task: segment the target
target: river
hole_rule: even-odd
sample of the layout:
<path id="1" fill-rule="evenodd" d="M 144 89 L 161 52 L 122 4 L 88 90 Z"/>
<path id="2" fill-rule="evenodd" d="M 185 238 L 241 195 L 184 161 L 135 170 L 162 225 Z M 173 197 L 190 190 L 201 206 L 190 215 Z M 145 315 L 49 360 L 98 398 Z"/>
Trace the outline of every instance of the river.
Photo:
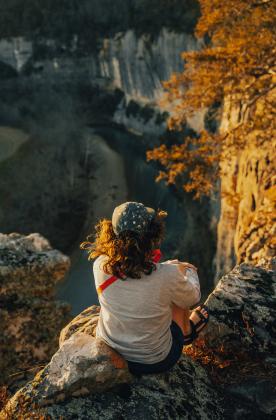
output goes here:
<path id="1" fill-rule="evenodd" d="M 115 206 L 125 201 L 137 201 L 142 202 L 149 206 L 166 210 L 168 214 L 166 225 L 166 237 L 162 246 L 162 250 L 165 258 L 173 258 L 181 256 L 181 250 L 187 236 L 191 230 L 191 226 L 187 224 L 187 219 L 191 218 L 190 212 L 185 207 L 185 202 L 179 200 L 173 189 L 166 186 L 164 182 L 158 183 L 155 180 L 157 169 L 146 162 L 144 148 L 141 144 L 144 140 L 120 128 L 110 127 L 99 127 L 92 129 L 88 129 L 85 135 L 88 153 L 92 153 L 97 164 L 94 170 L 93 183 L 93 190 L 98 193 L 94 195 L 93 205 L 89 209 L 84 227 L 80 237 L 80 241 L 85 240 L 86 236 L 93 231 L 93 227 L 97 220 L 104 217 L 110 218 Z M 79 249 L 79 243 L 77 243 L 71 255 L 72 267 L 58 291 L 58 297 L 69 302 L 72 307 L 72 314 L 75 315 L 90 305 L 98 303 L 93 277 L 92 262 L 88 261 L 86 252 Z M 204 279 L 206 287 L 208 279 Z"/>

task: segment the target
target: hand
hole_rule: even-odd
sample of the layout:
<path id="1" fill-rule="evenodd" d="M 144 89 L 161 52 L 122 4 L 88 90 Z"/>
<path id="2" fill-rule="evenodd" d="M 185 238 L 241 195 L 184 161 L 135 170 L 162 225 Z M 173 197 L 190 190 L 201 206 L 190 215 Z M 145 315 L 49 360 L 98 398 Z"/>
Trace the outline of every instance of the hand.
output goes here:
<path id="1" fill-rule="evenodd" d="M 197 272 L 197 268 L 193 265 L 189 263 L 185 262 L 180 262 L 179 267 L 183 274 L 186 275 L 187 273 L 186 269 L 191 269 L 195 271 L 196 272 Z"/>

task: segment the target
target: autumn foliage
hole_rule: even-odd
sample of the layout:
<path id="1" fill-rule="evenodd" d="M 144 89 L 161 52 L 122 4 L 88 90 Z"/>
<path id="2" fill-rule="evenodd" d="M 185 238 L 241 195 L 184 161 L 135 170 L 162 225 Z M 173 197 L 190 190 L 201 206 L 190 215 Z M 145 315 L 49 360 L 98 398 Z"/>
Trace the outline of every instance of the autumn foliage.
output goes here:
<path id="1" fill-rule="evenodd" d="M 172 74 L 170 80 L 164 82 L 165 94 L 161 104 L 170 110 L 169 129 L 181 131 L 186 125 L 189 118 L 205 111 L 205 127 L 197 136 L 184 138 L 182 143 L 168 146 L 164 144 L 146 153 L 148 160 L 157 160 L 161 166 L 158 179 L 164 179 L 169 183 L 174 183 L 179 177 L 186 191 L 193 192 L 196 198 L 202 195 L 210 195 L 220 175 L 221 162 L 235 149 L 243 149 L 254 133 L 254 137 L 260 147 L 275 135 L 275 95 L 276 79 L 275 68 L 276 46 L 276 2 L 272 0 L 200 0 L 201 16 L 196 27 L 196 35 L 202 43 L 202 48 L 198 51 L 186 52 L 182 54 L 185 63 L 183 72 Z M 230 109 L 237 111 L 234 120 L 226 127 L 220 126 L 221 117 Z M 217 122 L 217 128 L 211 132 L 208 128 L 209 121 Z"/>

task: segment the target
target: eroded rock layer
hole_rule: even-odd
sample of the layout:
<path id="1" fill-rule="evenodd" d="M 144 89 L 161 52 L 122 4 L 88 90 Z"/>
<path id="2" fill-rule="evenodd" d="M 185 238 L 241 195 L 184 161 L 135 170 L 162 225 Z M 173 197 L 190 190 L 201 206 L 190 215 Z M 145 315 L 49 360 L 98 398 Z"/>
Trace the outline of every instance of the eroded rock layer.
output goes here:
<path id="1" fill-rule="evenodd" d="M 22 235 L 13 233 L 8 235 L 0 234 L 0 326 L 1 330 L 0 341 L 0 378 L 1 382 L 5 380 L 12 375 L 48 361 L 56 349 L 58 340 L 58 333 L 66 322 L 70 308 L 68 304 L 55 301 L 55 285 L 62 280 L 70 265 L 70 259 L 57 250 L 52 249 L 48 241 L 38 234 Z"/>

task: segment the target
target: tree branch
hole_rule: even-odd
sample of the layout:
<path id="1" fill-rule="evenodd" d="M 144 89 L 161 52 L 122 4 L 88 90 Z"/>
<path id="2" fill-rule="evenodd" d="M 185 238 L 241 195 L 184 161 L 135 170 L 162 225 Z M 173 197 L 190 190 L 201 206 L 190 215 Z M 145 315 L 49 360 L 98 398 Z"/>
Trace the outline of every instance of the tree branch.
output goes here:
<path id="1" fill-rule="evenodd" d="M 253 3 L 252 6 L 253 7 L 257 7 L 264 6 L 268 4 L 273 2 L 275 0 L 264 0 L 262 1 L 257 3 Z"/>
<path id="2" fill-rule="evenodd" d="M 250 107 L 255 103 L 262 97 L 268 93 L 269 92 L 275 89 L 276 88 L 276 84 L 273 85 L 263 91 L 258 95 L 255 96 L 250 102 L 246 104 L 245 111 L 245 113 L 248 109 Z"/>

